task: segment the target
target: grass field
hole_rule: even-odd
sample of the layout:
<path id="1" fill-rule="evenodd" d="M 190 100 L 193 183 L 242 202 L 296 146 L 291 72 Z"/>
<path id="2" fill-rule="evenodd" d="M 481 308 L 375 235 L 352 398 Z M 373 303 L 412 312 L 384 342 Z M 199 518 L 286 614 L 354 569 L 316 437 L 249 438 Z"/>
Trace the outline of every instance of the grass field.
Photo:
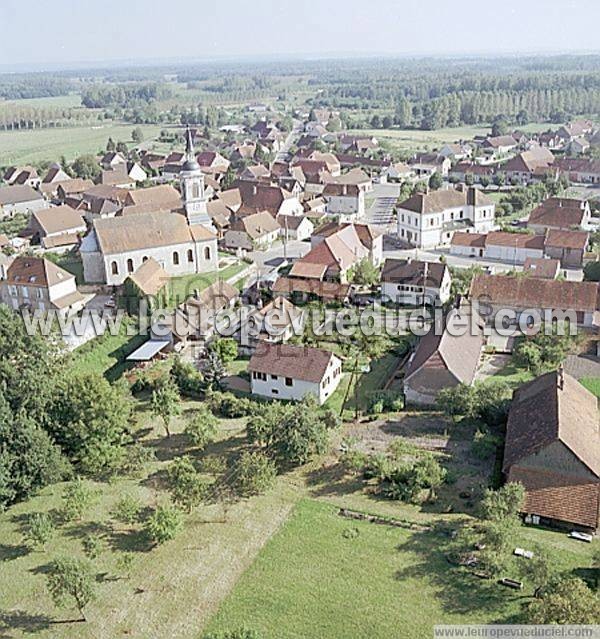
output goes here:
<path id="1" fill-rule="evenodd" d="M 77 93 L 73 93 L 68 95 L 34 98 L 29 98 L 18 100 L 0 100 L 0 110 L 4 107 L 25 107 L 48 108 L 72 108 L 81 107 L 81 96 Z"/>
<path id="2" fill-rule="evenodd" d="M 79 155 L 87 153 L 96 153 L 105 148 L 109 137 L 116 141 L 131 142 L 131 134 L 135 126 L 131 124 L 99 123 L 97 125 L 68 128 L 28 130 L 0 132 L 0 166 L 31 163 L 42 161 L 58 161 L 64 155 L 69 162 Z M 160 133 L 160 127 L 152 125 L 140 125 L 144 133 L 145 139 L 154 138 Z"/>
<path id="3" fill-rule="evenodd" d="M 462 140 L 468 141 L 478 135 L 486 135 L 490 133 L 490 126 L 465 126 L 461 127 L 445 128 L 431 131 L 394 129 L 359 129 L 348 132 L 360 136 L 373 136 L 380 140 L 388 141 L 395 149 L 414 152 L 419 150 L 424 151 Z M 534 132 L 546 130 L 550 125 L 545 123 L 533 123 L 519 128 L 527 132 Z"/>
<path id="4" fill-rule="evenodd" d="M 34 512 L 48 512 L 60 508 L 62 484 L 47 488 L 28 502 L 19 504 L 0 516 L 0 637 L 13 639 L 34 636 L 43 639 L 112 639 L 119 636 L 146 639 L 196 638 L 244 570 L 250 566 L 260 548 L 286 519 L 293 505 L 293 495 L 285 481 L 266 496 L 240 502 L 233 506 L 225 522 L 220 505 L 204 506 L 186 518 L 185 528 L 177 538 L 157 548 L 151 548 L 139 526 L 125 527 L 112 522 L 110 513 L 118 499 L 127 494 L 136 496 L 149 508 L 165 500 L 161 477 L 167 464 L 181 452 L 185 411 L 194 410 L 194 402 L 184 402 L 182 418 L 175 420 L 172 438 L 166 439 L 161 426 L 149 416 L 145 406 L 138 414 L 138 425 L 146 429 L 144 443 L 155 450 L 157 457 L 141 480 L 120 479 L 112 482 L 92 484 L 98 492 L 97 501 L 80 522 L 64 524 L 43 551 L 30 549 L 24 544 L 23 531 L 27 514 Z M 95 564 L 97 599 L 89 606 L 87 623 L 67 623 L 79 616 L 71 609 L 59 610 L 52 603 L 46 591 L 44 574 L 50 561 L 60 555 L 83 557 L 82 540 L 90 531 L 101 535 L 103 549 Z M 222 419 L 217 441 L 209 446 L 208 453 L 226 455 L 239 449 L 241 422 Z M 123 551 L 133 552 L 134 560 L 129 578 L 118 568 L 117 560 Z"/>
<path id="5" fill-rule="evenodd" d="M 72 355 L 75 372 L 83 373 L 88 372 L 102 374 L 110 381 L 116 381 L 131 365 L 124 360 L 127 356 L 147 340 L 147 336 L 138 334 L 132 335 L 127 335 L 127 327 L 132 326 L 132 321 L 121 323 L 119 334 L 113 336 L 108 332 L 99 337 L 95 338 L 74 351 Z"/>
<path id="6" fill-rule="evenodd" d="M 314 500 L 304 500 L 299 503 L 283 529 L 265 546 L 252 566 L 243 576 L 210 624 L 209 631 L 225 631 L 243 627 L 254 629 L 263 639 L 276 639 L 369 637 L 373 639 L 388 639 L 392 637 L 431 638 L 434 623 L 484 623 L 499 622 L 513 618 L 528 597 L 504 589 L 493 581 L 484 582 L 460 569 L 450 568 L 443 554 L 449 538 L 443 532 L 415 531 L 345 519 L 337 515 L 337 508 Z M 567 570 L 589 563 L 589 549 L 557 533 L 523 528 L 523 539 L 530 543 L 542 539 L 554 548 L 556 560 Z"/>

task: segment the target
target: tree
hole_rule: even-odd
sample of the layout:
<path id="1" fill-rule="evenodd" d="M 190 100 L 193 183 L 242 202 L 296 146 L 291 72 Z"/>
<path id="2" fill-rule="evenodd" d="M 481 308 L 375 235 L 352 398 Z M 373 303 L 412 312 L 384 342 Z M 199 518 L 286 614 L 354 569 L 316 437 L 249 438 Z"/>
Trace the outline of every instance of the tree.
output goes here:
<path id="1" fill-rule="evenodd" d="M 214 351 L 224 364 L 234 361 L 238 356 L 238 347 L 236 341 L 232 338 L 218 338 L 210 344 L 210 349 Z"/>
<path id="2" fill-rule="evenodd" d="M 66 607 L 72 600 L 81 615 L 82 620 L 86 621 L 84 610 L 87 605 L 95 598 L 94 581 L 91 564 L 85 561 L 71 557 L 65 557 L 54 560 L 51 564 L 47 576 L 47 587 L 56 607 Z"/>
<path id="3" fill-rule="evenodd" d="M 81 480 L 81 478 L 77 478 L 66 486 L 62 494 L 63 503 L 61 511 L 62 515 L 66 521 L 81 520 L 85 513 L 92 504 L 95 498 L 95 494 L 88 484 Z"/>
<path id="4" fill-rule="evenodd" d="M 106 147 L 106 150 L 108 153 L 113 152 L 116 150 L 116 145 L 112 137 L 109 137 Z"/>
<path id="5" fill-rule="evenodd" d="M 433 190 L 436 190 L 442 187 L 443 183 L 443 179 L 442 175 L 438 172 L 436 170 L 431 176 L 429 180 L 429 188 Z"/>
<path id="6" fill-rule="evenodd" d="M 474 411 L 474 395 L 472 387 L 466 384 L 459 384 L 452 388 L 445 388 L 440 391 L 437 398 L 437 405 L 440 410 L 453 419 L 460 417 L 469 417 L 473 415 Z"/>
<path id="7" fill-rule="evenodd" d="M 374 286 L 378 281 L 380 276 L 379 269 L 373 265 L 371 261 L 367 258 L 364 258 L 356 265 L 353 276 L 353 283 L 365 286 Z"/>
<path id="8" fill-rule="evenodd" d="M 508 518 L 515 518 L 521 510 L 524 501 L 525 493 L 523 485 L 518 482 L 511 482 L 496 490 L 487 489 L 485 493 L 480 505 L 481 512 L 483 517 L 491 521 L 499 521 Z"/>
<path id="9" fill-rule="evenodd" d="M 140 127 L 136 127 L 132 132 L 132 140 L 137 144 L 141 143 L 144 139 L 144 135 L 142 130 Z"/>
<path id="10" fill-rule="evenodd" d="M 128 526 L 131 526 L 139 521 L 140 516 L 142 509 L 142 504 L 139 499 L 131 495 L 124 495 L 116 504 L 112 512 L 112 517 L 117 521 Z"/>
<path id="11" fill-rule="evenodd" d="M 159 382 L 157 389 L 152 392 L 151 407 L 153 415 L 162 419 L 167 437 L 171 436 L 169 427 L 172 418 L 181 413 L 180 398 L 178 389 L 172 377 L 168 375 Z"/>
<path id="12" fill-rule="evenodd" d="M 229 189 L 237 177 L 236 172 L 233 166 L 229 165 L 225 174 L 222 180 L 222 189 L 225 190 Z"/>
<path id="13" fill-rule="evenodd" d="M 217 432 L 218 424 L 218 420 L 208 409 L 205 405 L 200 405 L 198 410 L 194 412 L 193 416 L 188 422 L 185 428 L 185 432 L 195 446 L 201 449 L 205 448 L 214 438 Z"/>
<path id="14" fill-rule="evenodd" d="M 93 155 L 87 154 L 89 155 L 83 155 L 75 159 L 71 166 L 72 170 L 77 177 L 85 179 L 95 179 L 100 175 L 101 169 Z"/>
<path id="15" fill-rule="evenodd" d="M 246 450 L 241 456 L 236 467 L 236 489 L 239 495 L 243 497 L 248 497 L 264 493 L 272 487 L 275 481 L 277 474 L 276 466 L 273 460 L 269 458 L 266 454 L 260 451 L 251 452 Z"/>
<path id="16" fill-rule="evenodd" d="M 290 405 L 265 405 L 250 419 L 247 426 L 248 436 L 250 441 L 266 448 L 268 452 L 282 463 L 294 465 L 304 464 L 316 454 L 322 454 L 326 450 L 329 439 L 329 432 L 330 422 L 325 420 L 314 396 L 309 394 L 300 402 Z"/>
<path id="17" fill-rule="evenodd" d="M 173 539 L 178 534 L 182 527 L 183 521 L 181 512 L 177 509 L 168 505 L 158 506 L 154 512 L 147 521 L 145 526 L 145 530 L 149 537 L 155 544 L 159 545 Z"/>
<path id="18" fill-rule="evenodd" d="M 47 543 L 51 540 L 54 535 L 56 530 L 53 518 L 47 513 L 32 513 L 28 519 L 28 524 L 26 534 L 27 538 L 33 547 L 43 549 Z"/>
<path id="19" fill-rule="evenodd" d="M 209 350 L 207 353 L 203 369 L 203 377 L 206 388 L 214 390 L 219 390 L 221 387 L 221 383 L 226 374 L 225 367 L 222 360 L 216 352 Z"/>
<path id="20" fill-rule="evenodd" d="M 56 441 L 70 458 L 79 463 L 85 472 L 95 473 L 103 471 L 115 464 L 119 458 L 132 407 L 120 388 L 112 385 L 100 375 L 89 373 L 83 374 L 70 374 L 57 383 L 56 398 L 49 412 L 51 420 L 50 431 Z"/>
<path id="21" fill-rule="evenodd" d="M 582 579 L 571 577 L 560 577 L 551 582 L 538 598 L 534 599 L 528 606 L 525 613 L 526 624 L 558 624 L 562 625 L 571 624 L 581 625 L 588 624 L 597 624 L 600 617 L 600 596 L 588 588 Z"/>
<path id="22" fill-rule="evenodd" d="M 544 549 L 537 545 L 533 549 L 533 557 L 519 563 L 523 576 L 533 583 L 534 587 L 533 597 L 538 598 L 548 583 L 552 580 L 554 573 L 549 555 Z"/>
<path id="23" fill-rule="evenodd" d="M 127 144 L 121 141 L 117 142 L 116 147 L 117 152 L 122 153 L 120 154 L 126 155 L 128 152 L 128 148 Z"/>
<path id="24" fill-rule="evenodd" d="M 64 478 L 70 473 L 69 463 L 63 456 L 59 448 L 45 431 L 40 428 L 21 411 L 14 416 L 4 395 L 0 390 L 0 509 L 28 496 L 39 488 Z"/>
<path id="25" fill-rule="evenodd" d="M 193 508 L 201 503 L 206 494 L 207 485 L 195 468 L 189 456 L 186 455 L 178 458 L 171 463 L 167 471 L 167 479 L 170 493 L 174 503 L 178 506 L 187 509 L 188 512 L 192 512 Z"/>
<path id="26" fill-rule="evenodd" d="M 505 115 L 500 115 L 493 119 L 492 128 L 492 136 L 500 136 L 507 135 L 509 130 L 509 122 Z"/>

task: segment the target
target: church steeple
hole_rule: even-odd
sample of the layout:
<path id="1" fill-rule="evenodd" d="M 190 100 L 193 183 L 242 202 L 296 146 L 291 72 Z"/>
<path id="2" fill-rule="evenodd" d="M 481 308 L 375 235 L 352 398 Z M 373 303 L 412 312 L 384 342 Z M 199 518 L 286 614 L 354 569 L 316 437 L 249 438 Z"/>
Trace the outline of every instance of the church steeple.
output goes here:
<path id="1" fill-rule="evenodd" d="M 183 205 L 189 225 L 201 224 L 209 228 L 213 229 L 213 225 L 207 212 L 207 203 L 205 194 L 204 177 L 200 167 L 196 159 L 194 150 L 192 130 L 188 126 L 185 133 L 186 145 L 186 159 L 182 167 L 180 174 L 180 181 Z"/>

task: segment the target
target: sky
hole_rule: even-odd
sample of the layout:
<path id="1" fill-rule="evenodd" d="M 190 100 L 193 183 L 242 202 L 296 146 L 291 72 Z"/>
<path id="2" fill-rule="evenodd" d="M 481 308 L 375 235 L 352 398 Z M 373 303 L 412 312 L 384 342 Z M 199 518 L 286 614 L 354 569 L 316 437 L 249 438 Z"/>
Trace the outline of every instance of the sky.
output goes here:
<path id="1" fill-rule="evenodd" d="M 196 59 L 310 56 L 314 57 L 489 54 L 528 53 L 600 52 L 600 0 L 500 0 L 491 4 L 478 0 L 83 0 L 0 0 L 0 68 L 38 70 L 57 64 L 67 66 L 90 62 L 148 62 Z"/>

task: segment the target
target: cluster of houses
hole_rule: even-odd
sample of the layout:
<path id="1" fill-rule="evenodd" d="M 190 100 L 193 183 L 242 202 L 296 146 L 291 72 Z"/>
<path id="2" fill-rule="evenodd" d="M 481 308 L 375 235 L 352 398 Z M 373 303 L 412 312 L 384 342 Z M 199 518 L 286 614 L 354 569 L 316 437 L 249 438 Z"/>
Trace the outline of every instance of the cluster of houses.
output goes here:
<path id="1" fill-rule="evenodd" d="M 28 215 L 28 226 L 18 239 L 0 238 L 7 250 L 0 261 L 0 300 L 14 309 L 56 310 L 66 317 L 80 311 L 87 303 L 73 276 L 44 255 L 77 250 L 83 263 L 83 281 L 91 288 L 132 292 L 134 297 L 158 295 L 171 277 L 219 271 L 219 250 L 241 257 L 290 241 L 306 241 L 308 252 L 271 275 L 269 301 L 255 295 L 250 312 L 220 327 L 221 311 L 236 307 L 252 293 L 220 280 L 192 294 L 150 329 L 150 339 L 127 357 L 133 362 L 145 362 L 165 352 L 208 343 L 225 327 L 249 357 L 248 372 L 251 393 L 272 399 L 299 400 L 311 392 L 322 404 L 334 393 L 342 378 L 342 358 L 326 350 L 291 343 L 305 324 L 305 301 L 346 304 L 353 299 L 353 274 L 361 267 L 380 270 L 380 300 L 387 304 L 414 307 L 433 305 L 448 308 L 452 302 L 452 275 L 445 262 L 384 258 L 383 233 L 365 221 L 366 199 L 375 181 L 420 181 L 436 174 L 462 184 L 415 194 L 397 204 L 397 239 L 409 247 L 428 250 L 446 246 L 450 255 L 484 259 L 519 266 L 523 273 L 475 275 L 466 298 L 447 313 L 443 330 L 432 330 L 420 339 L 404 368 L 403 391 L 408 404 L 433 407 L 441 390 L 477 381 L 485 348 L 490 345 L 488 330 L 500 311 L 514 310 L 514 323 L 526 312 L 574 313 L 577 326 L 592 332 L 600 327 L 600 287 L 596 282 L 562 280 L 564 269 L 582 269 L 590 238 L 591 212 L 588 203 L 570 198 L 550 198 L 531 211 L 525 232 L 497 231 L 494 202 L 476 184 L 500 174 L 516 185 L 566 174 L 577 182 L 600 183 L 600 166 L 584 154 L 599 135 L 588 122 L 574 122 L 554 132 L 526 136 L 517 133 L 446 145 L 437 152 L 417 154 L 406 163 L 394 163 L 380 149 L 376 138 L 332 133 L 329 124 L 340 114 L 316 108 L 305 121 L 293 155 L 288 153 L 288 135 L 266 116 L 244 130 L 235 131 L 227 148 L 193 150 L 200 133 L 187 128 L 184 151 L 163 155 L 147 151 L 135 162 L 114 151 L 99 159 L 100 177 L 95 181 L 71 177 L 55 164 L 42 179 L 33 167 L 10 168 L 0 189 L 0 216 Z M 516 391 L 509 416 L 503 469 L 508 480 L 521 481 L 527 490 L 525 512 L 532 522 L 562 522 L 588 530 L 598 528 L 600 497 L 600 438 L 595 397 L 561 370 L 534 380 Z M 473 330 L 454 332 L 453 325 L 467 322 Z M 335 147 L 335 151 L 322 150 L 319 141 Z M 270 162 L 257 160 L 267 154 L 275 158 Z M 541 403 L 550 408 L 543 413 L 535 408 Z"/>

